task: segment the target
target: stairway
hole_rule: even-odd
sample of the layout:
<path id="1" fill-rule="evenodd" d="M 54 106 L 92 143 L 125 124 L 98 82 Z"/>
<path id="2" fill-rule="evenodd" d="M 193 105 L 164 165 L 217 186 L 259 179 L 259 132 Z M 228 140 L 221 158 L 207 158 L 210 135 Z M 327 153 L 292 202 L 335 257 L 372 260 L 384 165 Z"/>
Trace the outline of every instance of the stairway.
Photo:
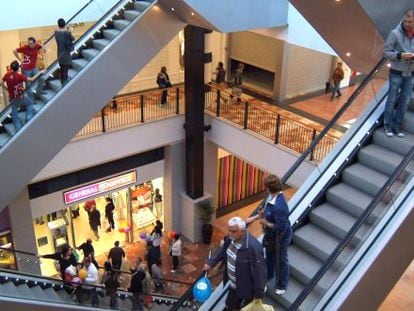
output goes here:
<path id="1" fill-rule="evenodd" d="M 12 300 L 11 304 L 18 308 L 22 308 L 25 303 L 31 304 L 31 307 L 34 307 L 33 303 L 41 305 L 42 310 L 59 310 L 69 309 L 82 310 L 89 309 L 93 310 L 97 308 L 91 306 L 90 299 L 86 299 L 81 303 L 75 302 L 75 296 L 70 293 L 73 288 L 64 288 L 61 281 L 54 281 L 49 279 L 37 278 L 33 276 L 23 275 L 17 273 L 5 272 L 0 273 L 0 306 L 4 307 L 4 297 Z M 169 310 L 171 306 L 177 299 L 176 297 L 166 296 L 161 294 L 151 293 L 153 300 L 153 305 L 151 310 L 160 311 Z M 131 293 L 119 290 L 118 297 L 119 310 L 130 310 L 132 306 L 131 297 Z M 109 297 L 104 294 L 104 289 L 99 289 L 97 293 L 101 292 L 102 294 L 98 295 L 99 305 L 99 309 L 111 309 L 109 306 Z M 183 310 L 190 310 L 192 309 L 188 303 L 180 309 Z"/>
<path id="2" fill-rule="evenodd" d="M 269 298 L 276 303 L 277 308 L 286 309 L 291 305 L 314 276 L 357 220 L 408 152 L 414 145 L 414 97 L 405 116 L 402 130 L 406 133 L 406 138 L 386 137 L 382 127 L 376 129 L 368 144 L 362 146 L 354 158 L 350 160 L 331 186 L 325 192 L 311 210 L 304 225 L 295 230 L 292 244 L 289 249 L 290 276 L 288 289 L 284 295 L 278 296 L 271 290 L 267 292 Z M 413 177 L 414 166 L 411 162 L 405 170 L 404 177 L 393 185 L 380 204 L 373 212 L 353 238 L 349 246 L 345 247 L 334 264 L 308 296 L 300 307 L 301 310 L 312 310 L 321 297 L 328 289 L 355 253 L 357 247 L 361 245 L 386 211 L 392 197 L 396 197 L 401 189 L 402 183 Z M 274 280 L 268 282 L 268 287 L 273 288 Z"/>
<path id="3" fill-rule="evenodd" d="M 63 89 L 58 78 L 58 65 L 54 62 L 43 75 L 47 77 L 44 90 L 38 97 L 34 106 L 37 114 L 16 134 L 10 116 L 10 107 L 0 114 L 0 184 L 9 186 L 0 188 L 0 210 L 4 208 L 33 178 L 117 92 L 163 48 L 185 25 L 156 1 L 126 1 L 121 1 L 79 39 L 75 43 L 75 52 L 73 56 L 73 67 L 69 72 L 69 80 Z M 23 110 L 20 117 L 24 119 Z M 35 82 L 31 90 L 37 86 Z"/>

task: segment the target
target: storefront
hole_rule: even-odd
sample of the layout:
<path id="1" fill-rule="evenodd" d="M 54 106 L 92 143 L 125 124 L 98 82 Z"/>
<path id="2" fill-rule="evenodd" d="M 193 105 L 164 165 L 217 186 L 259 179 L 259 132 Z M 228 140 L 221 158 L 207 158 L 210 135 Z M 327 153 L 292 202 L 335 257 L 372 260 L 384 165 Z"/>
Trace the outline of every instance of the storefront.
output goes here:
<path id="1" fill-rule="evenodd" d="M 140 241 L 139 234 L 142 230 L 150 231 L 157 218 L 164 223 L 164 171 L 163 150 L 155 150 L 57 177 L 34 184 L 29 186 L 30 205 L 32 212 L 34 233 L 38 255 L 52 254 L 61 251 L 66 244 L 75 249 L 91 237 L 97 262 L 103 262 L 115 241 L 120 241 L 122 246 L 130 243 Z M 49 259 L 41 259 L 41 273 L 46 276 L 52 276 L 57 274 L 54 261 Z M 99 214 L 100 225 L 97 230 L 98 236 L 95 235 L 90 225 L 91 205 L 95 206 Z M 114 229 L 110 224 L 109 220 L 105 213 L 106 207 L 110 200 L 114 206 L 112 212 L 114 223 Z M 83 257 L 82 251 L 78 251 L 81 261 Z M 79 184 L 80 179 L 85 182 Z M 92 179 L 93 176 L 100 179 Z"/>

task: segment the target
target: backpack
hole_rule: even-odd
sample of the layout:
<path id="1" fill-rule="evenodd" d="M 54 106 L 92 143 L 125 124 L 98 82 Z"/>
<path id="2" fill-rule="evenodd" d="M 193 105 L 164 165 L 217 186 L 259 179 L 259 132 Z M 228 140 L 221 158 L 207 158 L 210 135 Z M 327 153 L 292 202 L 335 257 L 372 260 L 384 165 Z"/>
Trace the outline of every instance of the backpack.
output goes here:
<path id="1" fill-rule="evenodd" d="M 72 36 L 70 32 L 66 31 L 65 34 L 65 44 L 66 50 L 70 52 L 74 51 L 74 41 Z"/>

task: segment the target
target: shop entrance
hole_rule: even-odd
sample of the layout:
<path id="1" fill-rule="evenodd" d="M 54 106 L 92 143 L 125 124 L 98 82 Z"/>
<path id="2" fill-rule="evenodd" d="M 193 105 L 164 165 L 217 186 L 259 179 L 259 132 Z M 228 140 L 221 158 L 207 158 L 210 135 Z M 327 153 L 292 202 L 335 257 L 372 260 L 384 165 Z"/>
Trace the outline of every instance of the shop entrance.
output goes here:
<path id="1" fill-rule="evenodd" d="M 115 241 L 120 241 L 121 246 L 130 243 L 140 241 L 139 232 L 148 226 L 152 226 L 158 218 L 164 223 L 163 184 L 163 176 L 141 184 L 115 191 L 68 206 L 59 211 L 33 220 L 39 255 L 51 254 L 60 251 L 65 244 L 74 248 L 79 246 L 91 237 L 97 260 L 102 264 Z M 90 209 L 93 204 L 99 212 L 101 225 L 98 229 L 99 240 L 94 234 L 89 223 Z M 49 276 L 58 275 L 53 260 L 41 259 L 41 267 L 42 275 Z M 110 225 L 105 215 L 105 208 L 108 203 L 107 198 L 111 198 L 114 205 L 113 216 L 116 228 L 109 230 Z M 83 254 L 78 250 L 80 256 L 79 260 L 83 260 Z"/>

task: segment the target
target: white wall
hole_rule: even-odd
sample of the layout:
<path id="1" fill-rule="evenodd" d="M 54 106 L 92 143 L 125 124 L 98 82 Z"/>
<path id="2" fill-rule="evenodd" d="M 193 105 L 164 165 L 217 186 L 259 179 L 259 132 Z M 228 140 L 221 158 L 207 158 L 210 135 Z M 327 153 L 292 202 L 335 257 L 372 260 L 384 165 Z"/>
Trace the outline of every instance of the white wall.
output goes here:
<path id="1" fill-rule="evenodd" d="M 59 191 L 46 195 L 30 200 L 30 206 L 32 215 L 31 219 L 64 209 L 65 207 L 63 199 L 63 192 L 64 192 L 70 189 L 66 189 Z M 163 160 L 152 163 L 135 168 L 137 179 L 136 184 L 140 184 L 147 181 L 155 178 L 164 176 L 164 160 Z M 120 174 L 124 172 L 117 172 L 114 177 Z M 75 188 L 81 187 L 83 185 L 77 185 Z M 98 195 L 102 197 L 102 194 Z"/>
<path id="2" fill-rule="evenodd" d="M 27 0 L 1 0 L 0 11 L 0 31 L 16 29 L 38 27 L 48 25 L 55 25 L 58 18 L 63 18 L 67 20 L 71 17 L 90 0 L 43 0 L 39 1 Z M 89 21 L 98 19 L 100 17 L 112 7 L 119 0 L 94 0 L 79 16 L 75 21 Z"/>
<path id="3" fill-rule="evenodd" d="M 333 57 L 331 55 L 289 44 L 287 50 L 287 63 L 283 65 L 287 67 L 286 78 L 286 88 L 282 97 L 282 99 L 288 99 L 326 88 L 325 87 L 325 83 L 329 78 L 331 74 Z"/>

